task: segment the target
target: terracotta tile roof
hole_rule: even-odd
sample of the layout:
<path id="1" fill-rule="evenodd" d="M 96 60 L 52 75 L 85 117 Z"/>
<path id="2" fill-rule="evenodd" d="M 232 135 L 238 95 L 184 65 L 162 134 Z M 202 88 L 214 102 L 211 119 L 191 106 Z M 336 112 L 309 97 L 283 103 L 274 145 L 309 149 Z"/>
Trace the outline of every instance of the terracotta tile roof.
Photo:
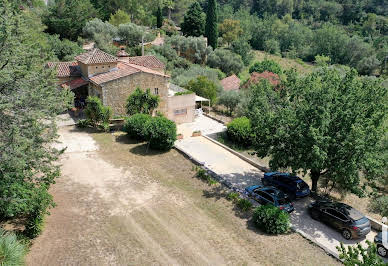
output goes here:
<path id="1" fill-rule="evenodd" d="M 50 68 L 56 68 L 57 70 L 57 78 L 64 77 L 81 76 L 81 72 L 77 62 L 75 61 L 73 62 L 48 62 L 47 65 Z"/>
<path id="2" fill-rule="evenodd" d="M 163 73 L 144 67 L 124 62 L 118 62 L 117 69 L 112 70 L 108 72 L 95 75 L 95 76 L 89 78 L 92 82 L 99 85 L 110 81 L 131 75 L 136 73 L 143 72 L 161 76 L 166 77 L 170 77 L 168 76 L 163 74 Z"/>
<path id="3" fill-rule="evenodd" d="M 225 91 L 238 90 L 240 86 L 240 79 L 234 74 L 230 76 L 225 78 L 222 80 L 220 82 Z"/>
<path id="4" fill-rule="evenodd" d="M 95 48 L 91 50 L 77 56 L 75 59 L 85 64 L 89 64 L 108 63 L 117 62 L 118 58 L 114 56 L 104 52 L 97 48 Z"/>
<path id="5" fill-rule="evenodd" d="M 266 71 L 265 71 L 261 73 L 254 72 L 252 73 L 250 79 L 245 83 L 243 87 L 246 88 L 250 86 L 259 82 L 264 79 L 268 80 L 273 86 L 278 86 L 280 83 L 280 79 L 278 75 L 274 73 Z"/>
<path id="6" fill-rule="evenodd" d="M 89 82 L 83 78 L 82 77 L 69 81 L 62 84 L 61 85 L 62 88 L 70 88 L 70 90 L 72 90 L 77 88 L 88 84 Z"/>
<path id="7" fill-rule="evenodd" d="M 158 59 L 154 56 L 152 55 L 148 55 L 146 56 L 142 56 L 130 57 L 129 59 L 129 63 L 132 64 L 142 66 L 147 68 L 156 69 L 164 69 L 165 67 L 165 65 Z"/>

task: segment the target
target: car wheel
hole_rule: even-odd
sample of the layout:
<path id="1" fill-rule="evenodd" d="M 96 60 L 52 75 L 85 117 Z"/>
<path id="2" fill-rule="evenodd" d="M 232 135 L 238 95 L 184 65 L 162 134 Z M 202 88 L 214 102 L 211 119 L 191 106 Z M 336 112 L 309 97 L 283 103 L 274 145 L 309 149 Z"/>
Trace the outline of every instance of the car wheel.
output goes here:
<path id="1" fill-rule="evenodd" d="M 350 231 L 346 229 L 345 228 L 342 232 L 342 236 L 347 240 L 350 240 L 352 237 L 352 235 Z"/>
<path id="2" fill-rule="evenodd" d="M 380 256 L 384 257 L 388 257 L 388 252 L 387 248 L 386 250 L 384 246 L 380 245 L 378 245 L 377 248 L 377 252 Z"/>
<path id="3" fill-rule="evenodd" d="M 311 214 L 312 219 L 317 220 L 319 220 L 320 216 L 318 212 L 319 211 L 313 210 L 312 209 Z"/>

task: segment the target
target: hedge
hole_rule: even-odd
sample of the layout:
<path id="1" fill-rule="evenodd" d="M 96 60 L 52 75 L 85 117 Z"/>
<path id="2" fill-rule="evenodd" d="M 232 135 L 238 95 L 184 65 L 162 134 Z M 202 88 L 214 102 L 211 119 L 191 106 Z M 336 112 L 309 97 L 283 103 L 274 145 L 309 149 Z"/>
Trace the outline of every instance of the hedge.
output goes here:
<path id="1" fill-rule="evenodd" d="M 246 147 L 251 145 L 252 143 L 253 135 L 251 127 L 251 123 L 249 119 L 246 117 L 239 117 L 227 124 L 227 135 L 230 140 L 237 144 L 239 144 Z"/>

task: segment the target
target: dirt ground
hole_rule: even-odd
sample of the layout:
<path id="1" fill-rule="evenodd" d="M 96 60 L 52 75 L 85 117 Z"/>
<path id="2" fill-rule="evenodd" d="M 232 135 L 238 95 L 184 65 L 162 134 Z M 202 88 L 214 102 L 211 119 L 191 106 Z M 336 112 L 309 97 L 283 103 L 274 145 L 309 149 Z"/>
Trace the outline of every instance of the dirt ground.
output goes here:
<path id="1" fill-rule="evenodd" d="M 134 143 L 121 134 L 91 133 L 80 132 L 70 127 L 60 129 L 61 140 L 69 147 L 61 160 L 62 168 L 62 176 L 51 190 L 57 205 L 46 219 L 44 231 L 34 242 L 27 257 L 27 265 L 205 265 L 334 265 L 339 263 L 296 233 L 279 236 L 270 236 L 254 229 L 246 214 L 241 213 L 229 202 L 223 198 L 223 189 L 219 186 L 209 186 L 194 177 L 193 164 L 176 150 L 164 153 L 147 151 L 147 145 L 140 143 Z"/>

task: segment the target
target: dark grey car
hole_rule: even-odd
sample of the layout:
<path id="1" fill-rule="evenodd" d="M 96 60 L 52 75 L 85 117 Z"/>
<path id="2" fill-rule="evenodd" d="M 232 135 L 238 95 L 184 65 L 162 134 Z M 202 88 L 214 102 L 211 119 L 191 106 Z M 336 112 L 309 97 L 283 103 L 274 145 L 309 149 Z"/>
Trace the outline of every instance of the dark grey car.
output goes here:
<path id="1" fill-rule="evenodd" d="M 377 247 L 377 252 L 380 256 L 384 257 L 388 257 L 388 249 L 383 246 L 382 241 L 382 232 L 380 232 L 374 239 L 374 241 Z M 388 232 L 384 232 L 387 234 L 387 240 L 388 238 Z"/>
<path id="2" fill-rule="evenodd" d="M 327 201 L 317 201 L 309 205 L 309 211 L 312 218 L 323 222 L 340 231 L 341 231 L 343 237 L 348 240 L 354 238 L 359 238 L 367 235 L 371 230 L 370 220 L 361 213 L 352 207 L 348 205 L 342 203 Z"/>

